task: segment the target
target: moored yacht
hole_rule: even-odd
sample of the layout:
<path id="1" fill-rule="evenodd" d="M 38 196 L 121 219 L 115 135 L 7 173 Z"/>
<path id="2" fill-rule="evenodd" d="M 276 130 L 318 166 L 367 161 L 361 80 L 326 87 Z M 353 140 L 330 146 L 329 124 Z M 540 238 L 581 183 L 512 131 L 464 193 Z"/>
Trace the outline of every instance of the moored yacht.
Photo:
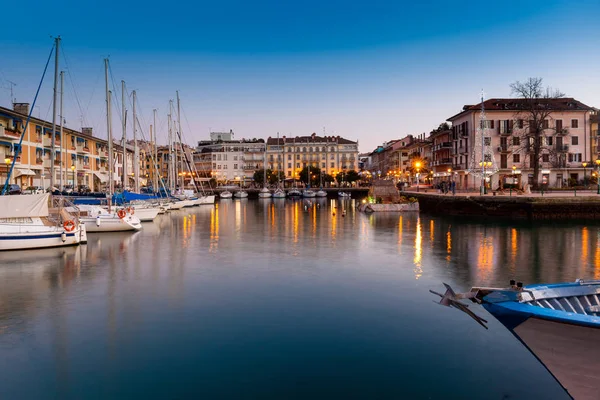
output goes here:
<path id="1" fill-rule="evenodd" d="M 87 232 L 103 232 L 126 231 L 136 231 L 142 228 L 140 219 L 128 212 L 127 208 L 121 208 L 114 207 L 110 212 L 99 206 L 93 205 L 79 205 L 75 207 L 70 207 L 66 210 L 75 212 L 79 211 L 80 217 L 80 221 L 85 224 Z"/>
<path id="2" fill-rule="evenodd" d="M 76 212 L 70 213 L 61 208 L 53 208 L 54 214 L 50 214 L 48 205 L 49 199 L 49 193 L 41 194 L 14 196 L 0 196 L 0 250 L 17 250 L 75 245 L 87 242 L 86 230 L 84 225 L 80 223 Z"/>
<path id="3" fill-rule="evenodd" d="M 285 198 L 286 196 L 286 194 L 284 190 L 280 188 L 277 188 L 274 192 L 272 196 L 274 198 Z"/>
<path id="4" fill-rule="evenodd" d="M 219 196 L 222 199 L 229 199 L 233 197 L 233 195 L 231 191 L 225 190 L 220 193 Z"/>

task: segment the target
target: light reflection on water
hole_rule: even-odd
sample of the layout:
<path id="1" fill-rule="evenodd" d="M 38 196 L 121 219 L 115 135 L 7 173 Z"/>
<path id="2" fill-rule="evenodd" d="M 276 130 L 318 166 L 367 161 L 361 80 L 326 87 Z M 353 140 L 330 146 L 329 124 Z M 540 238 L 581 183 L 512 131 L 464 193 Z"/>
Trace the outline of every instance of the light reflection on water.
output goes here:
<path id="1" fill-rule="evenodd" d="M 542 225 L 479 223 L 413 214 L 363 214 L 356 212 L 354 200 L 243 200 L 223 201 L 215 206 L 185 209 L 161 216 L 138 233 L 90 234 L 90 243 L 81 247 L 0 253 L 0 369 L 4 375 L 0 398 L 120 398 L 259 397 L 263 398 L 358 397 L 438 398 L 451 394 L 459 399 L 485 389 L 490 398 L 563 398 L 556 384 L 518 342 L 492 319 L 489 331 L 484 331 L 459 313 L 435 305 L 427 289 L 439 289 L 443 281 L 462 291 L 474 285 L 502 286 L 512 278 L 528 283 L 600 277 L 600 228 L 593 224 Z M 439 366 L 456 365 L 438 375 Z M 28 384 L 34 376 L 37 385 Z"/>

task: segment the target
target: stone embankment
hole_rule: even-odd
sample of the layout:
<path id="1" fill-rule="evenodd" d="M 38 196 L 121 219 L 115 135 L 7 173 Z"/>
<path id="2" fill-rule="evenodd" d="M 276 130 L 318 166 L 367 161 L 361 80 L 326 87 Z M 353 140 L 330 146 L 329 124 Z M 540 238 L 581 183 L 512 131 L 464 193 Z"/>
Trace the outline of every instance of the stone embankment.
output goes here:
<path id="1" fill-rule="evenodd" d="M 539 220 L 600 219 L 600 196 L 590 192 L 578 192 L 576 196 L 572 192 L 569 196 L 565 194 L 556 195 L 548 194 L 544 196 L 539 194 L 527 195 L 499 196 L 462 193 L 454 196 L 450 194 L 437 194 L 408 191 L 401 193 L 407 196 L 418 198 L 420 210 L 427 213 L 457 216 L 484 217 L 498 217 L 525 220 Z"/>
<path id="2" fill-rule="evenodd" d="M 415 202 L 415 203 L 389 204 L 374 204 L 366 203 L 362 204 L 358 207 L 359 211 L 366 212 L 366 213 L 375 212 L 419 212 L 419 204 Z"/>

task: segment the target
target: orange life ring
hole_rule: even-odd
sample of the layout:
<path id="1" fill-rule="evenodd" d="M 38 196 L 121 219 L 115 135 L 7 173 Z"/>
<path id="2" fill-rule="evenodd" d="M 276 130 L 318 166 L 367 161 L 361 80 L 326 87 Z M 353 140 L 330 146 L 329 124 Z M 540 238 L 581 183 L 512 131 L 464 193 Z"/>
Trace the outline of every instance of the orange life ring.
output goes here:
<path id="1" fill-rule="evenodd" d="M 68 220 L 63 223 L 63 228 L 68 232 L 70 232 L 74 230 L 76 225 L 75 224 L 72 220 Z"/>
<path id="2" fill-rule="evenodd" d="M 126 213 L 124 209 L 119 209 L 117 213 L 118 217 L 121 219 L 123 219 L 126 215 Z"/>
<path id="3" fill-rule="evenodd" d="M 130 207 L 128 207 L 127 210 L 128 213 L 132 215 L 134 215 L 135 211 L 134 208 Z"/>

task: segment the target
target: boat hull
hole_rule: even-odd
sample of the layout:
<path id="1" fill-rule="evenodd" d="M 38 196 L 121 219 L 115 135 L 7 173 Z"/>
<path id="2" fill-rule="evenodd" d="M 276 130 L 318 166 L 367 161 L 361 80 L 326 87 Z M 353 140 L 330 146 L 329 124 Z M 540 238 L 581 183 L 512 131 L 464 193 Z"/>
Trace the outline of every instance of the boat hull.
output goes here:
<path id="1" fill-rule="evenodd" d="M 160 212 L 160 208 L 136 208 L 134 207 L 135 216 L 142 222 L 150 222 L 154 220 Z"/>
<path id="2" fill-rule="evenodd" d="M 200 196 L 196 199 L 194 201 L 195 205 L 214 205 L 215 201 L 215 195 L 208 195 L 204 196 Z"/>
<path id="3" fill-rule="evenodd" d="M 81 234 L 79 229 L 75 229 L 74 231 L 68 233 L 59 231 L 43 232 L 16 233 L 4 234 L 0 234 L 0 251 L 17 250 L 58 247 L 77 245 L 81 243 Z"/>
<path id="4" fill-rule="evenodd" d="M 248 193 L 244 191 L 241 191 L 237 192 L 233 195 L 237 198 L 246 198 L 248 197 Z"/>
<path id="5" fill-rule="evenodd" d="M 230 192 L 226 191 L 219 193 L 219 197 L 222 199 L 229 199 L 233 197 L 233 194 Z"/>
<path id="6" fill-rule="evenodd" d="M 530 317 L 523 320 L 523 316 L 507 313 L 504 309 L 493 304 L 484 304 L 485 308 L 509 329 L 530 351 L 535 357 L 539 359 L 548 370 L 573 398 L 579 400 L 600 399 L 600 377 L 597 371 L 600 370 L 600 340 L 600 327 L 561 322 L 537 317 Z"/>
<path id="7" fill-rule="evenodd" d="M 122 219 L 112 215 L 102 215 L 96 218 L 82 217 L 80 219 L 85 225 L 86 231 L 90 233 L 127 231 L 136 231 L 141 229 L 142 227 L 140 220 L 136 217 L 128 215 Z"/>

